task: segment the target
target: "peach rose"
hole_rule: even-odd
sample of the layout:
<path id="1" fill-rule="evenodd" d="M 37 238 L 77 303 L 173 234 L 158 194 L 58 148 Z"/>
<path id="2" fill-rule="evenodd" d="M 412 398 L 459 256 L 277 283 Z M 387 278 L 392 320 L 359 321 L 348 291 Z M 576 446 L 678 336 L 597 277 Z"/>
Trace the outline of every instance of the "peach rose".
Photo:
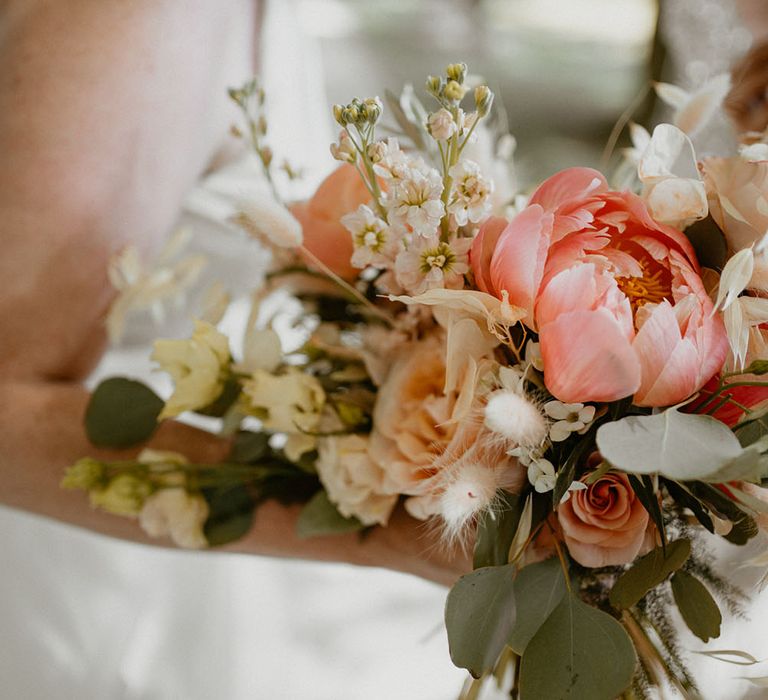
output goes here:
<path id="1" fill-rule="evenodd" d="M 518 491 L 526 479 L 526 473 L 496 440 L 484 440 L 482 412 L 458 421 L 452 419 L 460 395 L 455 391 L 445 392 L 446 377 L 445 340 L 443 334 L 433 334 L 420 341 L 404 344 L 395 355 L 392 366 L 378 393 L 374 413 L 374 428 L 370 437 L 369 454 L 385 471 L 384 492 L 409 495 L 405 508 L 414 516 L 421 519 L 440 514 L 449 526 L 465 523 L 471 515 L 489 504 L 499 487 Z"/>
<path id="2" fill-rule="evenodd" d="M 570 168 L 546 180 L 533 195 L 528 206 L 510 222 L 495 217 L 485 222 L 473 244 L 470 261 L 478 288 L 525 310 L 524 323 L 539 333 L 547 389 L 563 402 L 612 401 L 633 395 L 636 405 L 665 406 L 680 402 L 699 390 L 722 366 L 729 346 L 721 317 L 712 313 L 712 304 L 703 285 L 692 246 L 681 231 L 654 222 L 641 199 L 628 192 L 610 191 L 602 174 L 587 168 Z"/>
<path id="3" fill-rule="evenodd" d="M 360 272 L 350 264 L 353 251 L 353 242 L 350 234 L 340 221 L 343 216 L 357 209 L 359 205 L 367 203 L 370 199 L 370 193 L 354 166 L 347 164 L 342 164 L 325 179 L 309 201 L 293 205 L 291 211 L 301 224 L 303 229 L 304 247 L 339 276 L 348 280 L 354 280 Z"/>
<path id="4" fill-rule="evenodd" d="M 647 547 L 646 535 L 649 525 L 648 513 L 636 496 L 626 475 L 617 473 L 608 473 L 585 489 L 574 491 L 569 499 L 558 506 L 557 514 L 563 537 L 570 553 L 574 560 L 586 567 L 597 567 L 621 565 L 631 562 Z"/>

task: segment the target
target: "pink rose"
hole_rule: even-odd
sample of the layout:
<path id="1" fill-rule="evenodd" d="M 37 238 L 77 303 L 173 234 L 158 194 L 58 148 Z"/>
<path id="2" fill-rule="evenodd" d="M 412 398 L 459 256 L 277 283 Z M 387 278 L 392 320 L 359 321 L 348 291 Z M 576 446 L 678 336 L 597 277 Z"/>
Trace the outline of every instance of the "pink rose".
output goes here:
<path id="1" fill-rule="evenodd" d="M 646 535 L 649 525 L 648 513 L 637 498 L 626 475 L 617 473 L 608 473 L 585 489 L 574 491 L 568 501 L 559 505 L 557 514 L 563 537 L 573 559 L 584 566 L 595 567 L 622 565 L 630 562 L 643 551 L 649 549 Z"/>
<path id="2" fill-rule="evenodd" d="M 309 201 L 296 204 L 290 209 L 301 224 L 303 229 L 304 247 L 308 250 L 340 277 L 349 280 L 355 279 L 360 272 L 352 266 L 353 243 L 350 234 L 340 222 L 341 217 L 355 210 L 361 204 L 367 203 L 371 197 L 362 179 L 355 168 L 349 164 L 342 164 L 325 179 Z"/>
<path id="3" fill-rule="evenodd" d="M 488 219 L 473 243 L 471 263 L 478 288 L 500 298 L 507 293 L 510 303 L 526 310 L 525 324 L 539 333 L 547 389 L 563 402 L 612 401 L 633 395 L 636 405 L 665 406 L 680 402 L 698 390 L 722 367 L 728 349 L 726 333 L 720 315 L 712 315 L 712 304 L 702 283 L 692 246 L 681 231 L 654 222 L 641 199 L 631 193 L 610 191 L 602 174 L 587 168 L 570 168 L 548 179 L 536 190 L 528 206 L 508 224 L 502 219 Z"/>

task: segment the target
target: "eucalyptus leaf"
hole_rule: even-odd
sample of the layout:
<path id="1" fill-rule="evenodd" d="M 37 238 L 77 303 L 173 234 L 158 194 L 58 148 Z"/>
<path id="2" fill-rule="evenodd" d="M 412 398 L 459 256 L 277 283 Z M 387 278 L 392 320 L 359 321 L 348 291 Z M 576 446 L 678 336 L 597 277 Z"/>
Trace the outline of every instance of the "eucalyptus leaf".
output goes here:
<path id="1" fill-rule="evenodd" d="M 689 573 L 681 570 L 675 573 L 671 580 L 673 596 L 683 619 L 693 634 L 705 642 L 720 635 L 722 616 L 716 603 L 707 589 L 698 579 Z"/>
<path id="2" fill-rule="evenodd" d="M 522 510 L 520 495 L 501 490 L 497 494 L 498 504 L 491 510 L 486 510 L 480 518 L 478 523 L 474 548 L 473 568 L 477 569 L 489 566 L 499 566 L 507 564 L 511 544 L 518 527 Z"/>
<path id="3" fill-rule="evenodd" d="M 693 653 L 709 657 L 729 664 L 745 666 L 749 666 L 763 663 L 765 659 L 761 660 L 757 659 L 752 655 L 747 652 L 739 650 L 726 649 L 724 650 L 712 650 L 694 651 Z"/>
<path id="4" fill-rule="evenodd" d="M 616 582 L 610 592 L 609 596 L 610 604 L 619 609 L 627 609 L 633 606 L 643 598 L 647 592 L 661 583 L 672 573 L 680 568 L 689 558 L 691 551 L 691 542 L 687 539 L 681 538 L 667 544 L 666 553 L 662 547 L 657 547 L 647 554 L 636 561 L 633 566 L 622 574 Z"/>
<path id="5" fill-rule="evenodd" d="M 219 546 L 240 539 L 250 530 L 253 522 L 253 514 L 256 506 L 253 496 L 245 486 L 238 484 L 203 489 L 202 493 L 208 504 L 210 512 L 204 527 L 204 534 L 210 546 Z"/>
<path id="6" fill-rule="evenodd" d="M 481 568 L 460 578 L 449 592 L 445 609 L 445 621 L 451 658 L 456 666 L 467 669 L 476 679 L 491 670 L 509 637 L 515 622 L 514 565 Z"/>
<path id="7" fill-rule="evenodd" d="M 630 416 L 602 425 L 597 432 L 597 446 L 603 457 L 616 467 L 626 472 L 641 474 L 659 473 L 671 479 L 685 481 L 717 478 L 718 472 L 731 466 L 734 460 L 742 458 L 743 451 L 734 433 L 724 424 L 711 416 L 681 413 L 674 408 L 654 415 Z"/>
<path id="8" fill-rule="evenodd" d="M 320 489 L 305 506 L 299 516 L 296 527 L 297 536 L 303 539 L 320 536 L 354 532 L 363 529 L 364 525 L 356 518 L 347 518 L 340 514 L 336 507 L 329 499 L 325 490 Z"/>
<path id="9" fill-rule="evenodd" d="M 565 595 L 567 589 L 561 566 L 556 557 L 544 561 L 526 566 L 521 569 L 514 582 L 514 590 L 516 610 L 516 619 L 507 644 L 518 654 L 522 655 L 527 645 Z"/>
<path id="10" fill-rule="evenodd" d="M 613 617 L 583 602 L 571 593 L 567 593 L 528 644 L 522 656 L 520 672 L 520 700 L 614 700 L 629 686 L 635 671 L 637 660 L 635 649 L 626 631 Z"/>
<path id="11" fill-rule="evenodd" d="M 124 448 L 142 443 L 151 437 L 157 426 L 157 419 L 165 403 L 148 387 L 141 382 L 123 377 L 114 377 L 101 382 L 92 394 L 86 410 L 84 422 L 88 439 L 95 445 L 101 447 Z"/>

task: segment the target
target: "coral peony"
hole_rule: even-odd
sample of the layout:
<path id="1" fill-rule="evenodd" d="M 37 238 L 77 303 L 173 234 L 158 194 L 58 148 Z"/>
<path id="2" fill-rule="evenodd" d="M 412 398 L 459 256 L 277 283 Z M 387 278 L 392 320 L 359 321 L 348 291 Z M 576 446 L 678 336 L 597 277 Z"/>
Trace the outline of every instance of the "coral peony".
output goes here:
<path id="1" fill-rule="evenodd" d="M 703 286 L 692 246 L 680 231 L 654 222 L 641 199 L 631 193 L 610 191 L 602 174 L 587 168 L 570 168 L 546 180 L 536 191 L 525 209 L 509 223 L 494 218 L 486 222 L 472 245 L 471 264 L 479 288 L 526 310 L 525 324 L 539 333 L 547 387 L 554 396 L 565 402 L 612 401 L 632 395 L 637 405 L 660 406 L 675 404 L 693 394 L 722 367 L 727 351 L 727 339 L 721 317 L 712 314 L 712 304 Z"/>
<path id="2" fill-rule="evenodd" d="M 352 266 L 353 242 L 348 230 L 341 224 L 341 217 L 354 211 L 362 204 L 369 202 L 370 193 L 355 167 L 349 164 L 342 164 L 325 179 L 309 201 L 293 205 L 291 211 L 301 224 L 303 229 L 304 247 L 339 276 L 348 280 L 355 279 L 359 271 Z"/>
<path id="3" fill-rule="evenodd" d="M 600 567 L 628 564 L 650 544 L 646 535 L 649 525 L 648 513 L 636 496 L 626 475 L 617 473 L 608 473 L 586 488 L 575 491 L 569 499 L 558 507 L 557 514 L 563 537 L 571 555 L 577 562 L 587 567 Z"/>

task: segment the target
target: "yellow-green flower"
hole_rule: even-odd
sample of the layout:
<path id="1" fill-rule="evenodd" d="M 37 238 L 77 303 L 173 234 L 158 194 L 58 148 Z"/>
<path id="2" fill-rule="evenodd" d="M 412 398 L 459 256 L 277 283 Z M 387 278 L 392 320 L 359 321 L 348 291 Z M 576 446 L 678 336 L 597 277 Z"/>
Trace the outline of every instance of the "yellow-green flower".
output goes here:
<path id="1" fill-rule="evenodd" d="M 102 509 L 117 515 L 132 516 L 138 515 L 152 491 L 149 481 L 129 474 L 122 474 L 113 478 L 105 488 L 91 490 L 89 494 L 91 505 Z"/>
<path id="2" fill-rule="evenodd" d="M 156 341 L 152 358 L 174 379 L 175 389 L 158 417 L 162 419 L 176 416 L 185 411 L 199 409 L 209 405 L 219 397 L 224 385 L 225 371 L 230 362 L 230 352 L 227 338 L 209 323 L 197 320 L 192 338 L 184 340 L 162 340 Z"/>
<path id="3" fill-rule="evenodd" d="M 91 458 L 83 458 L 78 461 L 67 469 L 64 477 L 61 483 L 62 488 L 90 490 L 101 484 L 104 477 L 104 467 L 102 463 Z"/>

